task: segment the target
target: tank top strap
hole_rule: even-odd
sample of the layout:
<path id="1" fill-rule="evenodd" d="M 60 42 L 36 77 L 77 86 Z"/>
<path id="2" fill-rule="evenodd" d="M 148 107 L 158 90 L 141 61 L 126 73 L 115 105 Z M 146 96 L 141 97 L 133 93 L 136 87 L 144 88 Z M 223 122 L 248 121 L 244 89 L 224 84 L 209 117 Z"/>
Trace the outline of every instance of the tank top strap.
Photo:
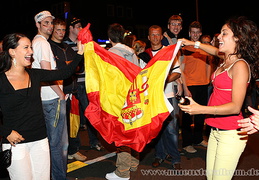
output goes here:
<path id="1" fill-rule="evenodd" d="M 248 82 L 250 82 L 251 78 L 251 73 L 249 64 L 243 59 L 238 59 L 230 65 L 226 70 L 227 71 L 232 68 L 232 67 L 235 63 L 239 61 L 243 61 L 247 64 L 249 71 L 249 78 Z"/>

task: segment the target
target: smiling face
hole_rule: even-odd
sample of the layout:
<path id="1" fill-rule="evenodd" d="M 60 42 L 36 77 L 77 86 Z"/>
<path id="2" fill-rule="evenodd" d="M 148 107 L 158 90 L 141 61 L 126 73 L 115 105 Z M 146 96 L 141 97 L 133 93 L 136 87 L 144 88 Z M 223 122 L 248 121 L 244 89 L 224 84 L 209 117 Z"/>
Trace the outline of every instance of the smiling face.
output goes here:
<path id="1" fill-rule="evenodd" d="M 199 40 L 202 34 L 201 30 L 202 29 L 193 27 L 191 28 L 190 29 L 189 35 L 191 40 L 194 41 L 194 42 Z"/>
<path id="2" fill-rule="evenodd" d="M 168 29 L 176 36 L 179 34 L 182 29 L 182 24 L 180 20 L 171 20 L 171 21 L 168 25 Z"/>
<path id="3" fill-rule="evenodd" d="M 222 28 L 221 31 L 220 35 L 218 36 L 219 44 L 219 51 L 225 53 L 226 55 L 231 54 L 233 54 L 235 51 L 236 47 L 236 43 L 238 39 L 236 37 L 235 38 L 233 33 L 232 31 L 226 23 Z"/>
<path id="4" fill-rule="evenodd" d="M 15 58 L 17 64 L 15 65 L 17 66 L 21 66 L 26 67 L 31 65 L 31 59 L 33 52 L 31 46 L 31 41 L 26 37 L 21 37 L 21 38 L 18 42 L 18 46 L 14 49 L 9 49 L 9 52 L 12 58 Z"/>
<path id="5" fill-rule="evenodd" d="M 151 46 L 157 46 L 161 45 L 161 41 L 163 37 L 162 33 L 162 29 L 158 28 L 151 28 L 149 31 L 148 39 L 150 40 Z"/>

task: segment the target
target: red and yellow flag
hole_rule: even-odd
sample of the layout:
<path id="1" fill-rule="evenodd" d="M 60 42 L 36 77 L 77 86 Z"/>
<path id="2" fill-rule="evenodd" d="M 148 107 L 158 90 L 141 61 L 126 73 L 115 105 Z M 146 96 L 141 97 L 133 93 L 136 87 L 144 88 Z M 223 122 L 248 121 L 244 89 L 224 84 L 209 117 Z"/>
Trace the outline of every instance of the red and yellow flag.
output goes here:
<path id="1" fill-rule="evenodd" d="M 76 99 L 75 95 L 72 95 L 71 100 L 70 117 L 70 134 L 69 134 L 71 138 L 76 138 L 80 127 L 80 120 L 79 107 L 79 103 L 78 99 Z"/>
<path id="2" fill-rule="evenodd" d="M 145 145 L 158 135 L 164 121 L 173 109 L 164 94 L 164 87 L 166 79 L 174 58 L 180 46 L 173 45 L 166 47 L 159 51 L 155 57 L 149 62 L 146 68 L 142 69 L 121 57 L 100 47 L 97 43 L 90 41 L 85 46 L 85 50 L 84 54 L 85 60 L 85 68 L 86 78 L 85 76 L 86 89 L 89 101 L 89 106 L 85 109 L 85 114 L 91 123 L 108 143 L 115 143 L 116 146 L 128 146 L 135 150 L 140 152 L 144 149 Z"/>

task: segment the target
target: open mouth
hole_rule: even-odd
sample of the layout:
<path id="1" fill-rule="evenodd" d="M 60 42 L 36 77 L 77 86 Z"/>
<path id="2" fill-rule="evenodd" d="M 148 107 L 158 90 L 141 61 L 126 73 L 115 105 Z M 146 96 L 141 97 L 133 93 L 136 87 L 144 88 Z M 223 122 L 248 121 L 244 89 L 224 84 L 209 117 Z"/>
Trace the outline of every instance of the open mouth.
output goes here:
<path id="1" fill-rule="evenodd" d="M 219 48 L 223 46 L 225 44 L 223 42 L 219 42 Z"/>
<path id="2" fill-rule="evenodd" d="M 31 61 L 31 56 L 25 56 L 25 58 L 27 61 Z"/>

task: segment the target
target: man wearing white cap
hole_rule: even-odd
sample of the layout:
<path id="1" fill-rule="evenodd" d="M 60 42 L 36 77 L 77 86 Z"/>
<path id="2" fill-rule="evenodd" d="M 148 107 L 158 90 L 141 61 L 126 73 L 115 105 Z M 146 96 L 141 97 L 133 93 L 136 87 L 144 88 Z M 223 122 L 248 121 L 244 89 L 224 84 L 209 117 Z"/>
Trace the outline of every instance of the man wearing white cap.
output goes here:
<path id="1" fill-rule="evenodd" d="M 56 82 L 42 84 L 41 91 L 41 96 L 47 131 L 50 146 L 51 162 L 51 175 L 53 180 L 66 180 L 67 162 L 67 157 L 68 139 L 67 128 L 65 96 L 63 92 L 62 82 L 54 81 Z M 53 29 L 53 20 L 55 17 L 51 15 L 50 11 L 43 11 L 35 15 L 34 19 L 38 30 L 38 34 L 33 38 L 32 44 L 34 52 L 33 54 L 34 62 L 32 63 L 32 67 L 42 69 L 52 70 L 56 69 L 56 62 L 49 43 L 48 39 L 52 33 Z"/>

